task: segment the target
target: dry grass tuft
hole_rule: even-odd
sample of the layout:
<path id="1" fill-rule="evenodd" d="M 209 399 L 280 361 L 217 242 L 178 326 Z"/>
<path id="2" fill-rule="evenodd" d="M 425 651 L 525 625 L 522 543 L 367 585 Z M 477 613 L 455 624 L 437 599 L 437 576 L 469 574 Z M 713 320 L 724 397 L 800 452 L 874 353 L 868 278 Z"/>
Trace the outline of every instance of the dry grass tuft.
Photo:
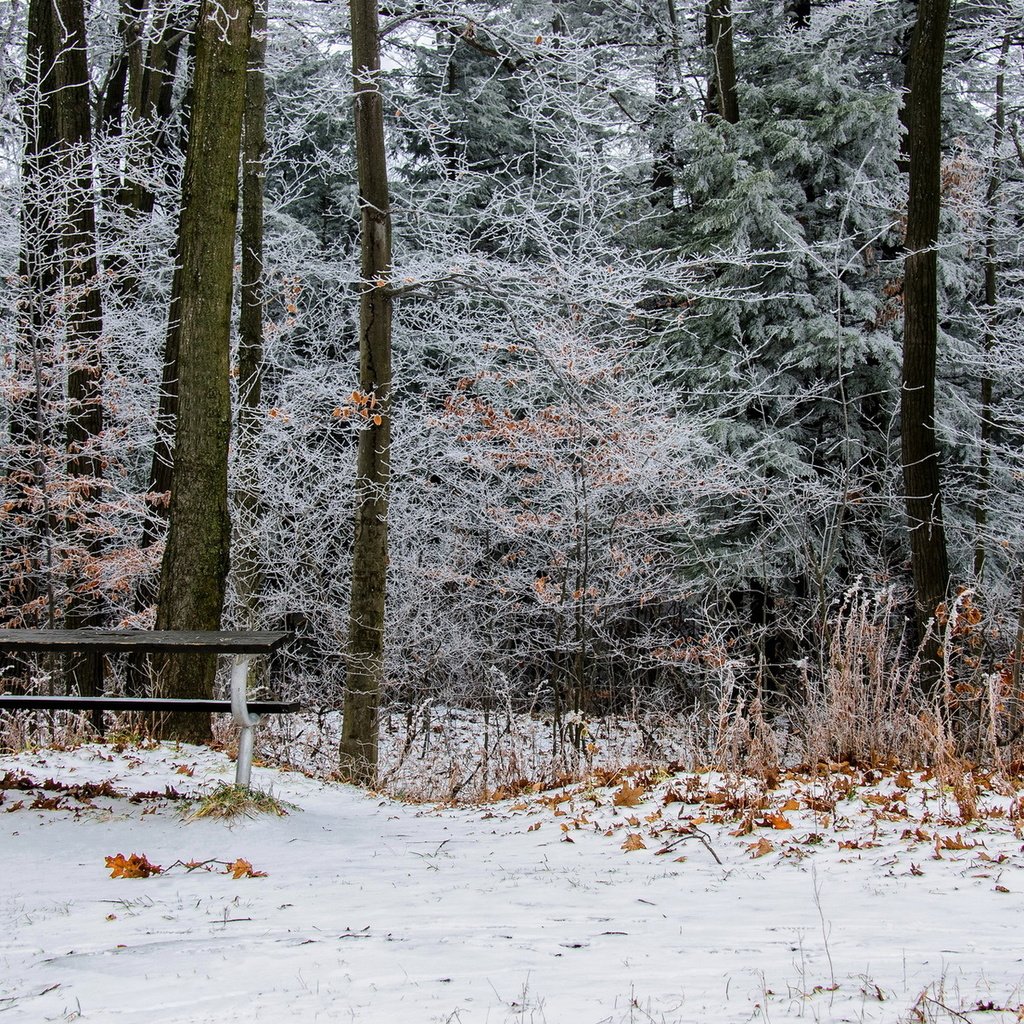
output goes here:
<path id="1" fill-rule="evenodd" d="M 254 818 L 261 814 L 285 816 L 296 807 L 278 799 L 268 792 L 232 784 L 225 784 L 193 803 L 189 804 L 182 813 L 183 821 L 192 821 L 204 818 L 215 818 L 225 820 L 233 820 L 241 817 Z"/>

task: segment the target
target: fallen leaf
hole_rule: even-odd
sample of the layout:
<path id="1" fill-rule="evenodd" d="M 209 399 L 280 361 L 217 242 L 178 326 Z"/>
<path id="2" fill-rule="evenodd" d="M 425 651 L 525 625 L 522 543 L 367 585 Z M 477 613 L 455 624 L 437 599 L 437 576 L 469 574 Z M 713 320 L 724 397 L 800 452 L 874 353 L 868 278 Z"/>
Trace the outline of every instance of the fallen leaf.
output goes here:
<path id="1" fill-rule="evenodd" d="M 105 861 L 106 867 L 111 870 L 111 878 L 145 878 L 161 873 L 163 869 L 158 865 L 152 864 L 145 856 L 134 853 L 127 858 L 121 853 L 113 856 L 106 856 Z"/>
<path id="2" fill-rule="evenodd" d="M 630 833 L 627 837 L 621 848 L 626 851 L 635 851 L 647 848 L 641 837 L 638 833 Z"/>
<path id="3" fill-rule="evenodd" d="M 633 807 L 641 803 L 645 793 L 644 787 L 638 785 L 633 787 L 627 780 L 613 796 L 613 805 Z"/>
<path id="4" fill-rule="evenodd" d="M 747 846 L 747 850 L 750 851 L 752 858 L 756 858 L 763 857 L 774 850 L 774 844 L 766 838 L 762 837 L 758 841 Z"/>
<path id="5" fill-rule="evenodd" d="M 256 871 L 248 860 L 239 858 L 232 862 L 226 865 L 226 872 L 231 874 L 234 879 L 239 879 L 243 877 L 266 877 L 266 872 Z"/>

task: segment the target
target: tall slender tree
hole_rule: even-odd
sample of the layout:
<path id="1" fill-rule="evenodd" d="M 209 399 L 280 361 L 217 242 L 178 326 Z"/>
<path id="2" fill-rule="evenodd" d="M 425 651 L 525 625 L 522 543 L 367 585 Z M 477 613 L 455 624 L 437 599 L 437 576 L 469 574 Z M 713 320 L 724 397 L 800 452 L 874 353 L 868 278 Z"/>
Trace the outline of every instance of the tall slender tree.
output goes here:
<path id="1" fill-rule="evenodd" d="M 983 305 L 985 318 L 984 336 L 982 341 L 985 366 L 980 384 L 980 426 L 977 492 L 974 509 L 976 530 L 974 564 L 975 577 L 980 581 L 984 573 L 986 557 L 986 532 L 988 524 L 988 504 L 992 473 L 990 450 L 994 434 L 993 413 L 994 389 L 993 375 L 989 364 L 996 342 L 996 323 L 998 315 L 998 275 L 997 214 L 1001 177 L 1000 159 L 1006 133 L 1006 99 L 1005 92 L 1006 64 L 1012 39 L 1010 32 L 1005 32 L 1001 44 L 994 89 L 995 106 L 991 169 L 986 192 L 987 211 L 985 229 L 985 252 Z"/>
<path id="2" fill-rule="evenodd" d="M 25 124 L 20 259 L 20 276 L 23 283 L 20 349 L 35 387 L 26 408 L 15 417 L 14 432 L 31 449 L 30 466 L 22 483 L 43 496 L 44 513 L 38 533 L 44 553 L 38 560 L 52 562 L 53 530 L 58 524 L 50 506 L 50 485 L 57 472 L 46 452 L 56 450 L 57 439 L 47 426 L 42 397 L 43 367 L 63 346 L 68 356 L 65 467 L 70 481 L 62 505 L 64 564 L 68 569 L 69 593 L 56 595 L 52 564 L 47 566 L 47 582 L 35 591 L 47 594 L 47 624 L 54 625 L 60 610 L 68 627 L 98 625 L 103 611 L 98 596 L 85 574 L 100 542 L 91 522 L 102 476 L 102 461 L 96 447 L 103 428 L 100 342 L 104 321 L 99 287 L 93 183 L 89 80 L 83 0 L 33 0 L 29 9 L 24 112 Z M 74 681 L 83 692 L 93 692 L 96 680 L 92 665 L 77 659 L 71 668 Z"/>
<path id="3" fill-rule="evenodd" d="M 901 454 L 914 590 L 915 617 L 920 637 L 926 640 L 924 684 L 933 686 L 938 674 L 938 643 L 928 628 L 948 590 L 950 572 L 942 509 L 939 457 L 935 427 L 935 385 L 938 327 L 937 253 L 941 192 L 943 62 L 950 0 L 920 0 L 910 53 L 910 88 L 906 98 L 906 122 L 908 127 L 909 179 L 904 286 L 904 331 L 901 400 Z"/>
<path id="4" fill-rule="evenodd" d="M 380 77 L 381 69 L 377 0 L 350 0 L 356 149 L 361 220 L 361 282 L 359 334 L 361 407 L 367 416 L 357 444 L 356 502 L 343 732 L 340 750 L 341 771 L 348 780 L 366 785 L 374 779 L 378 757 L 378 723 L 380 692 L 384 669 L 384 623 L 388 554 L 388 504 L 390 476 L 391 395 L 391 214 Z"/>

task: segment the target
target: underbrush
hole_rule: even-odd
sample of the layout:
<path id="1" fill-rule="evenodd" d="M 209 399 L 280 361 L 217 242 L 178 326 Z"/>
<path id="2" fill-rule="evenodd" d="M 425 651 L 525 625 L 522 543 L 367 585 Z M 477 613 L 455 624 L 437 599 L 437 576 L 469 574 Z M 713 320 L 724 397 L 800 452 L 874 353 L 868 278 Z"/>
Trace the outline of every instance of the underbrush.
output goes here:
<path id="1" fill-rule="evenodd" d="M 652 701 L 632 700 L 628 713 L 591 716 L 520 710 L 507 687 L 489 697 L 486 711 L 428 699 L 382 712 L 378 791 L 403 800 L 454 803 L 482 803 L 586 780 L 596 771 L 613 773 L 631 765 L 672 764 L 681 768 L 710 768 L 771 782 L 787 769 L 813 770 L 819 764 L 846 764 L 862 768 L 927 767 L 950 789 L 966 817 L 975 798 L 974 772 L 1019 775 L 1024 761 L 1024 712 L 1017 656 L 995 657 L 995 633 L 966 592 L 941 611 L 942 667 L 926 694 L 920 658 L 905 649 L 903 619 L 890 592 L 870 594 L 859 586 L 850 589 L 813 656 L 798 662 L 799 685 L 786 697 L 766 692 L 758 672 L 737 661 L 722 664 L 706 701 L 683 711 L 655 707 Z M 257 735 L 257 763 L 291 767 L 325 779 L 335 776 L 341 729 L 340 713 L 326 710 L 268 719 Z M 0 749 L 15 750 L 37 745 L 64 746 L 98 738 L 90 720 L 80 713 L 0 713 Z M 149 741 L 145 716 L 122 716 L 106 738 L 115 745 Z M 218 716 L 213 723 L 214 744 L 234 755 L 237 734 L 229 716 Z"/>

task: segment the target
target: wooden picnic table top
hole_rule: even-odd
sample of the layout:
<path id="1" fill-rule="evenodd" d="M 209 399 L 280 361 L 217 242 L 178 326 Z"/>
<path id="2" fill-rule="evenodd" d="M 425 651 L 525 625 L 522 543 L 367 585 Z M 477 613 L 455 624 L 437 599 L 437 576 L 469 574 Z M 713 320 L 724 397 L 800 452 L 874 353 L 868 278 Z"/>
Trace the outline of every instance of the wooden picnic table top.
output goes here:
<path id="1" fill-rule="evenodd" d="M 198 699 L 123 697 L 65 695 L 14 695 L 0 694 L 0 708 L 16 708 L 32 710 L 95 710 L 129 711 L 218 712 L 230 712 L 232 707 L 230 699 Z M 257 701 L 246 702 L 247 711 L 254 714 L 290 713 L 301 709 L 300 703 L 285 701 Z"/>
<path id="2" fill-rule="evenodd" d="M 164 652 L 183 652 L 237 654 L 264 654 L 273 652 L 290 637 L 290 633 L 281 631 L 203 631 L 181 630 L 107 629 L 0 629 L 0 651 L 30 651 L 49 652 L 72 651 L 120 651 L 145 653 Z"/>

